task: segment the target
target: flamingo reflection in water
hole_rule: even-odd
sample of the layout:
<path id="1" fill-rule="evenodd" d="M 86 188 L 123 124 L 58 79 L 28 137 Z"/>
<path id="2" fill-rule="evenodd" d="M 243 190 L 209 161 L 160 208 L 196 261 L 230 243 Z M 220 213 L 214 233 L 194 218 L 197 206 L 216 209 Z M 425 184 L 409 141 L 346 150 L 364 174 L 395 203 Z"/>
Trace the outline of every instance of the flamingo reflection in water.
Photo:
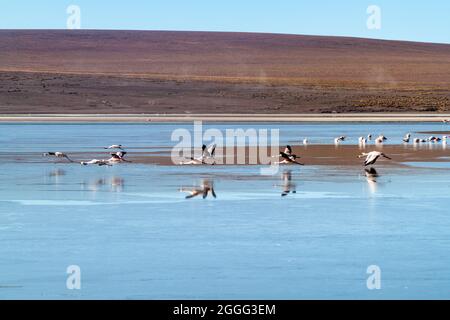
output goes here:
<path id="1" fill-rule="evenodd" d="M 372 168 L 365 168 L 365 174 L 370 191 L 372 194 L 376 193 L 377 189 L 377 179 L 379 176 L 379 175 L 375 168 L 371 167 Z"/>
<path id="2" fill-rule="evenodd" d="M 291 193 L 294 194 L 296 193 L 296 185 L 292 180 L 292 171 L 290 170 L 284 170 L 282 174 L 282 183 L 278 185 L 274 185 L 277 187 L 281 187 L 282 191 L 281 196 L 284 197 Z"/>
<path id="3" fill-rule="evenodd" d="M 180 188 L 180 192 L 185 192 L 189 194 L 184 198 L 189 199 L 199 196 L 201 194 L 203 199 L 207 198 L 210 193 L 215 199 L 217 197 L 214 189 L 214 185 L 212 180 L 204 179 L 199 186 L 192 187 L 188 188 L 186 187 Z"/>

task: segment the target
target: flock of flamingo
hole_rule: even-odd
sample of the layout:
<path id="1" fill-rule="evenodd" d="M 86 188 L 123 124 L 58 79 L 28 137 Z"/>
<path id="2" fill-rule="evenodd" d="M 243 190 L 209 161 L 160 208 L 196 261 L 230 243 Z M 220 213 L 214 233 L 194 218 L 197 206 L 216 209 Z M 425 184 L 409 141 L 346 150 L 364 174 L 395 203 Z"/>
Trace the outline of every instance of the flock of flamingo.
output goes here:
<path id="1" fill-rule="evenodd" d="M 79 161 L 80 164 L 85 165 L 111 166 L 118 163 L 131 161 L 124 159 L 127 152 L 123 150 L 123 146 L 119 144 L 116 144 L 103 148 L 109 150 L 120 150 L 110 153 L 108 159 L 94 159 L 87 161 Z M 180 165 L 212 165 L 216 164 L 215 158 L 216 144 L 208 146 L 204 144 L 202 147 L 202 152 L 200 157 L 192 157 L 186 161 L 179 162 Z M 275 164 L 292 164 L 305 165 L 297 160 L 301 157 L 293 153 L 291 145 L 287 145 L 284 150 L 280 152 L 276 157 L 280 157 L 280 161 L 275 162 Z M 441 142 L 446 145 L 449 136 L 442 136 L 442 138 L 433 136 L 426 139 L 420 138 L 411 139 L 411 134 L 407 133 L 403 138 L 401 142 L 408 143 L 412 140 L 414 144 L 429 142 L 430 143 L 436 143 Z M 366 166 L 375 164 L 378 159 L 383 158 L 392 159 L 380 151 L 371 151 L 362 153 L 357 157 L 361 158 L 365 158 L 363 165 Z M 64 158 L 71 162 L 76 162 L 64 152 L 45 152 L 43 156 L 50 156 L 58 158 Z M 367 137 L 358 137 L 358 143 L 360 146 L 364 146 L 373 139 L 370 133 Z M 374 139 L 375 145 L 383 144 L 387 139 L 384 135 L 380 135 Z M 333 139 L 336 146 L 347 139 L 346 135 L 337 137 Z M 309 141 L 306 137 L 303 141 L 303 145 L 309 145 Z"/>
<path id="2" fill-rule="evenodd" d="M 87 161 L 80 161 L 79 163 L 86 166 L 87 165 L 110 166 L 117 163 L 124 162 L 132 162 L 124 158 L 127 152 L 123 150 L 122 145 L 112 145 L 104 148 L 111 150 L 116 149 L 121 150 L 115 152 L 109 153 L 110 158 L 106 159 L 94 159 Z M 48 157 L 64 158 L 73 163 L 77 161 L 75 161 L 65 153 L 61 152 L 47 152 L 42 155 Z"/>
<path id="3" fill-rule="evenodd" d="M 75 161 L 64 152 L 46 152 L 42 156 L 64 159 L 72 163 L 79 163 L 83 165 L 111 166 L 123 162 L 131 162 L 125 158 L 126 152 L 121 144 L 114 144 L 103 148 L 107 150 L 114 150 L 114 152 L 109 152 L 109 158 L 105 159 L 94 159 L 87 161 Z M 212 165 L 216 164 L 215 158 L 216 150 L 216 144 L 207 145 L 203 144 L 200 157 L 192 157 L 186 161 L 179 162 L 180 165 Z M 180 191 L 189 193 L 186 197 L 188 199 L 200 196 L 205 199 L 210 193 L 214 198 L 216 197 L 213 182 L 209 180 L 204 180 L 200 186 L 193 188 L 182 188 Z M 287 145 L 278 155 L 274 156 L 280 159 L 273 164 L 291 164 L 304 165 L 304 163 L 299 162 L 300 156 L 294 154 L 291 146 Z M 438 137 L 432 136 L 426 139 L 422 138 L 411 138 L 411 134 L 407 133 L 402 140 L 405 145 L 411 142 L 415 144 L 426 143 L 434 144 L 441 142 L 446 145 L 449 136 Z M 362 165 L 365 167 L 373 165 L 380 159 L 383 158 L 391 160 L 392 159 L 381 151 L 371 151 L 359 154 L 357 158 L 364 158 Z M 291 193 L 296 193 L 295 189 L 295 185 L 292 181 L 291 170 L 283 171 L 283 191 L 281 195 L 285 196 Z M 376 145 L 381 145 L 388 139 L 383 135 L 379 135 L 374 140 L 370 133 L 365 137 L 358 137 L 358 143 L 360 147 L 365 147 L 371 140 Z M 365 168 L 365 173 L 370 185 L 375 184 L 378 173 L 373 167 Z M 338 145 L 347 140 L 347 136 L 340 136 L 333 139 L 335 145 Z M 308 138 L 304 138 L 302 142 L 304 146 L 309 144 Z"/>

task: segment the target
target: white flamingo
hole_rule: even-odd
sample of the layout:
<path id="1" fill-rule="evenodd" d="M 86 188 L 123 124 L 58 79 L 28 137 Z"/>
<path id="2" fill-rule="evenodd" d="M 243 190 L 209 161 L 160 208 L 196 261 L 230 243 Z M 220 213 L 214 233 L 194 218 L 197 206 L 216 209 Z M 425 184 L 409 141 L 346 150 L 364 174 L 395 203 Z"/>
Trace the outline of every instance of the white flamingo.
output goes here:
<path id="1" fill-rule="evenodd" d="M 82 162 L 80 162 L 81 164 L 86 166 L 87 165 L 91 165 L 105 166 L 110 166 L 113 164 L 108 160 L 101 159 L 103 160 L 95 159 L 91 159 L 93 160 Z"/>
<path id="2" fill-rule="evenodd" d="M 197 158 L 191 157 L 188 161 L 184 161 L 180 162 L 180 165 L 198 165 L 209 164 L 204 160 L 209 159 L 213 159 L 213 163 L 211 164 L 215 164 L 215 159 L 214 161 L 216 146 L 216 144 L 210 145 L 208 148 L 207 146 L 203 144 L 202 147 L 202 154 L 201 156 Z"/>
<path id="3" fill-rule="evenodd" d="M 377 144 L 381 144 L 388 138 L 384 138 L 386 137 L 380 135 L 380 136 L 375 139 L 375 143 Z"/>
<path id="4" fill-rule="evenodd" d="M 122 145 L 118 144 L 115 144 L 111 145 L 107 147 L 103 148 L 106 149 L 121 149 L 121 150 L 123 149 Z"/>
<path id="5" fill-rule="evenodd" d="M 411 136 L 411 135 L 409 132 L 408 135 L 407 133 L 403 139 L 404 144 L 405 143 L 409 143 Z"/>
<path id="6" fill-rule="evenodd" d="M 358 140 L 359 145 L 362 146 L 366 144 L 367 140 L 367 139 L 363 137 L 359 137 Z"/>
<path id="7" fill-rule="evenodd" d="M 334 139 L 335 146 L 336 145 L 337 145 L 341 142 L 345 140 L 346 138 L 345 136 L 341 136 Z"/>
<path id="8" fill-rule="evenodd" d="M 372 151 L 368 153 L 362 153 L 362 154 L 358 156 L 358 158 L 362 158 L 365 157 L 364 166 L 375 164 L 377 160 L 381 157 L 391 160 L 391 158 L 387 156 L 383 153 L 378 151 Z"/>

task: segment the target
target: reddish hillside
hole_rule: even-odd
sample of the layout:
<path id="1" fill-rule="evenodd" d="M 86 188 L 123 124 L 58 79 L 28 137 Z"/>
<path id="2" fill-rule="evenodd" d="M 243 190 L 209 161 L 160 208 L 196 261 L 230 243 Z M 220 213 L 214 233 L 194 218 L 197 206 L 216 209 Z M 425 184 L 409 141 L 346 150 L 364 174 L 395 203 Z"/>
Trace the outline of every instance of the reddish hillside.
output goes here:
<path id="1" fill-rule="evenodd" d="M 239 33 L 124 31 L 10 31 L 2 30 L 0 34 L 0 113 L 35 112 L 98 112 L 113 113 L 142 112 L 156 113 L 193 112 L 289 112 L 408 111 L 448 111 L 450 107 L 448 89 L 450 85 L 450 45 L 335 37 Z"/>

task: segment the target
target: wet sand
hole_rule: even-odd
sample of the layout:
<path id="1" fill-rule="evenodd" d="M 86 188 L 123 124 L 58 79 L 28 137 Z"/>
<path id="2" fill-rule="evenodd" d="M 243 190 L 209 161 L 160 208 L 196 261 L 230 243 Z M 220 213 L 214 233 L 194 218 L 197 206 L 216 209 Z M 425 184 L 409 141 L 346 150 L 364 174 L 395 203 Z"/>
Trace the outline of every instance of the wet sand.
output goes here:
<path id="1" fill-rule="evenodd" d="M 425 143 L 418 145 L 388 145 L 380 146 L 368 145 L 364 148 L 354 145 L 319 145 L 297 146 L 293 145 L 293 153 L 302 157 L 298 160 L 306 165 L 335 166 L 362 166 L 363 159 L 358 158 L 359 153 L 377 150 L 385 153 L 392 158 L 392 161 L 386 160 L 379 160 L 376 165 L 391 166 L 403 166 L 408 162 L 449 162 L 449 151 L 448 146 L 440 143 L 431 144 Z M 165 151 L 152 151 L 149 147 L 148 151 L 130 151 L 126 158 L 132 163 L 122 163 L 118 165 L 131 165 L 135 164 L 158 165 L 170 166 L 179 164 L 172 161 L 169 148 Z M 219 147 L 216 152 L 216 165 L 259 165 L 262 164 L 259 160 L 254 161 L 249 159 L 249 154 L 257 154 L 257 149 L 253 147 L 234 147 L 234 157 L 225 157 L 223 152 Z M 62 160 L 42 157 L 41 154 L 33 153 L 11 154 L 0 153 L 0 160 L 4 162 L 42 163 L 47 162 L 52 162 L 71 165 L 78 163 L 70 163 L 64 159 Z M 108 159 L 109 152 L 72 152 L 68 155 L 76 162 L 94 159 Z M 241 154 L 245 152 L 244 162 L 238 163 L 236 154 Z M 298 166 L 294 164 L 284 166 Z"/>

